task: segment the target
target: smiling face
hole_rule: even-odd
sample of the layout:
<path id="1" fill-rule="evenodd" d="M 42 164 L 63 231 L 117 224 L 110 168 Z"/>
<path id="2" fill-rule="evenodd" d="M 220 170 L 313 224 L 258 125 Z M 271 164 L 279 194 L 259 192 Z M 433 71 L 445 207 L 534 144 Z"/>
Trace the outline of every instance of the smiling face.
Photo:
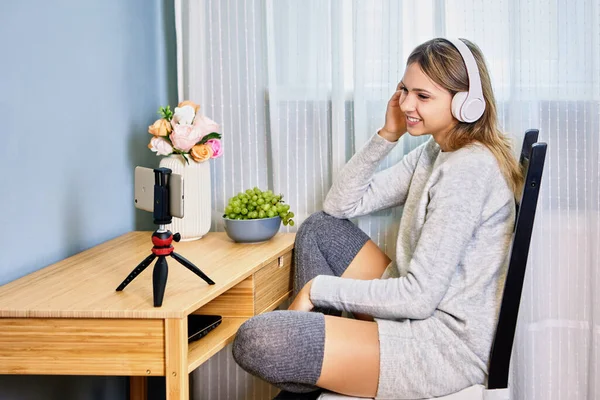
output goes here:
<path id="1" fill-rule="evenodd" d="M 423 72 L 417 63 L 411 63 L 407 68 L 403 78 L 397 88 L 402 91 L 399 101 L 402 112 L 407 116 L 407 132 L 413 136 L 419 136 L 431 134 L 442 149 L 446 150 L 444 145 L 447 134 L 458 122 L 451 113 L 451 105 L 452 97 L 451 93 L 434 82 Z"/>

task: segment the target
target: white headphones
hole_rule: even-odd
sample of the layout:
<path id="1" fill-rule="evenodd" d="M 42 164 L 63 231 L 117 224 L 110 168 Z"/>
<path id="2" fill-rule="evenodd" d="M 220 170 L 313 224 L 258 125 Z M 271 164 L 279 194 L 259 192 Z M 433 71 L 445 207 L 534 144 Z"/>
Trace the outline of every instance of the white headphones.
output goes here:
<path id="1" fill-rule="evenodd" d="M 459 39 L 447 39 L 460 53 L 465 64 L 469 81 L 469 92 L 459 92 L 454 95 L 451 106 L 452 113 L 456 119 L 462 122 L 472 123 L 478 120 L 484 113 L 486 105 L 482 90 L 479 72 L 475 58 L 465 43 Z"/>

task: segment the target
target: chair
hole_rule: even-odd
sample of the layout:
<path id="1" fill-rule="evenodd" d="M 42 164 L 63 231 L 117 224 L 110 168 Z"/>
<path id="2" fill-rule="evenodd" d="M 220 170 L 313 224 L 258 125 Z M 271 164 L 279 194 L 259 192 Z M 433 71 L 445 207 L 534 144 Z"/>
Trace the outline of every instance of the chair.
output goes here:
<path id="1" fill-rule="evenodd" d="M 526 131 L 520 156 L 520 164 L 523 170 L 525 177 L 520 204 L 517 204 L 517 212 L 509 263 L 505 285 L 503 293 L 498 322 L 491 352 L 489 371 L 487 382 L 487 387 L 483 385 L 474 385 L 458 392 L 446 396 L 435 398 L 439 400 L 509 400 L 508 380 L 510 360 L 516 327 L 521 295 L 525 274 L 540 186 L 544 165 L 547 147 L 547 143 L 537 143 L 539 130 L 531 129 Z M 347 400 L 356 398 L 329 392 L 324 392 L 318 400 Z"/>

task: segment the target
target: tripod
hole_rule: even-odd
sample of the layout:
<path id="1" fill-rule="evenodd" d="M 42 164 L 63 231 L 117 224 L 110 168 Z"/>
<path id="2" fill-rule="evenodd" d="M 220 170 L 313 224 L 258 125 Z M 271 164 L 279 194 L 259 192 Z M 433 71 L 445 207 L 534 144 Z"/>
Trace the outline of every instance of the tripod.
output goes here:
<path id="1" fill-rule="evenodd" d="M 171 223 L 172 218 L 169 212 L 169 203 L 168 182 L 171 172 L 169 168 L 158 168 L 153 170 L 155 174 L 154 197 L 154 223 L 158 224 L 159 228 L 152 234 L 152 240 L 153 246 L 151 250 L 151 254 L 140 263 L 134 269 L 121 284 L 117 287 L 116 291 L 121 291 L 152 263 L 157 256 L 158 258 L 153 271 L 153 299 L 154 307 L 159 307 L 162 305 L 168 274 L 168 265 L 166 257 L 170 256 L 176 260 L 181 264 L 211 285 L 216 284 L 197 267 L 187 259 L 175 252 L 171 241 L 179 242 L 180 238 L 180 233 L 173 234 L 165 228 L 165 224 Z"/>

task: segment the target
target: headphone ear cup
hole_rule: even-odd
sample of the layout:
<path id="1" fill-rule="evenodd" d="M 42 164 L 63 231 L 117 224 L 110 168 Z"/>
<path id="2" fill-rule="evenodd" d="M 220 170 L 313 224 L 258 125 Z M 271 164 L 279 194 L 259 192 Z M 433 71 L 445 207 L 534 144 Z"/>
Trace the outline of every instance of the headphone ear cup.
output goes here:
<path id="1" fill-rule="evenodd" d="M 457 92 L 453 97 L 451 104 L 451 110 L 454 117 L 461 122 L 465 122 L 462 117 L 461 114 L 461 110 L 464 103 L 468 95 L 468 92 Z"/>

